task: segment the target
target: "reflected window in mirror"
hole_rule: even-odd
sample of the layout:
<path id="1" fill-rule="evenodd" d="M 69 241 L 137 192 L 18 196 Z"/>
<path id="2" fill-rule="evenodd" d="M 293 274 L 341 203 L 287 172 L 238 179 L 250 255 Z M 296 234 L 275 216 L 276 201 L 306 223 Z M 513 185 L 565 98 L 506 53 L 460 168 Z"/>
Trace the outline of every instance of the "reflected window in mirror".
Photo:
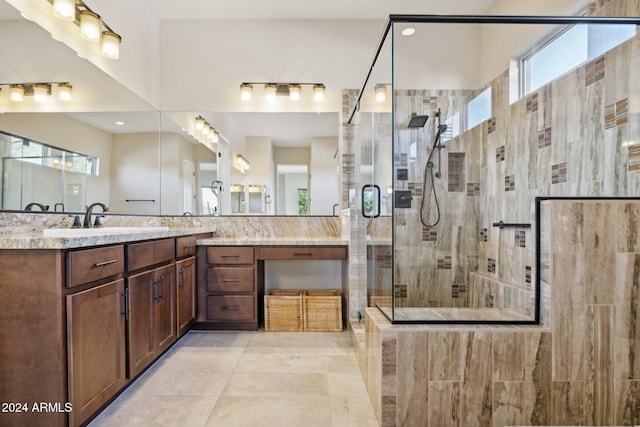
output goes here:
<path id="1" fill-rule="evenodd" d="M 76 152 L 63 150 L 48 144 L 6 132 L 0 131 L 0 143 L 2 187 L 1 209 L 12 210 L 42 210 L 78 212 L 84 210 L 87 176 L 99 176 L 99 158 Z"/>

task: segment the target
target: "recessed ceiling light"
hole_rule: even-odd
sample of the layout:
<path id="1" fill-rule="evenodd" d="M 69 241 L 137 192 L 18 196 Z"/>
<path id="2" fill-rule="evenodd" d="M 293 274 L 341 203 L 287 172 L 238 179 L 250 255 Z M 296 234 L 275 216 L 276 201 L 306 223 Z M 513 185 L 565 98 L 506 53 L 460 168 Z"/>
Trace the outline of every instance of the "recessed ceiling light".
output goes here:
<path id="1" fill-rule="evenodd" d="M 401 33 L 404 36 L 409 36 L 414 34 L 415 32 L 415 28 L 409 27 L 404 29 L 403 29 Z"/>
<path id="2" fill-rule="evenodd" d="M 116 120 L 115 125 L 119 126 L 123 126 L 125 123 L 122 121 L 117 121 Z"/>

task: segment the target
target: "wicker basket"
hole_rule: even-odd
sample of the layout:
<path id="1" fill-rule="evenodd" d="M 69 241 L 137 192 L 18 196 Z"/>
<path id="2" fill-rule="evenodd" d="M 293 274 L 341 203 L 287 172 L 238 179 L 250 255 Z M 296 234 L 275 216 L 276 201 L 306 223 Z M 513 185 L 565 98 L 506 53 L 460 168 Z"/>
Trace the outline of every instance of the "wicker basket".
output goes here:
<path id="1" fill-rule="evenodd" d="M 303 296 L 301 290 L 270 290 L 265 294 L 264 301 L 264 305 L 265 331 L 273 332 L 278 331 L 300 332 L 303 331 Z"/>
<path id="2" fill-rule="evenodd" d="M 336 290 L 306 290 L 304 293 L 304 331 L 317 332 L 323 331 L 328 332 L 342 331 L 342 297 L 340 291 Z"/>

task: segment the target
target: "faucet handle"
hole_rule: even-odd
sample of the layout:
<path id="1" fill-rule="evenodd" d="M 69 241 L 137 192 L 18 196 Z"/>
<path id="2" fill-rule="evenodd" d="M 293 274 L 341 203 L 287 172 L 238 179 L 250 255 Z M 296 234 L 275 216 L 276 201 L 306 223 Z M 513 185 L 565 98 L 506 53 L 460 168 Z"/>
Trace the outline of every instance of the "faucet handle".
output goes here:
<path id="1" fill-rule="evenodd" d="M 100 218 L 104 218 L 104 215 L 96 215 L 95 220 L 93 226 L 94 227 L 101 227 L 104 225 L 101 222 Z"/>
<path id="2" fill-rule="evenodd" d="M 82 224 L 80 222 L 80 218 L 77 214 L 75 217 L 74 215 L 74 221 L 72 227 L 73 228 L 81 228 L 82 226 Z"/>

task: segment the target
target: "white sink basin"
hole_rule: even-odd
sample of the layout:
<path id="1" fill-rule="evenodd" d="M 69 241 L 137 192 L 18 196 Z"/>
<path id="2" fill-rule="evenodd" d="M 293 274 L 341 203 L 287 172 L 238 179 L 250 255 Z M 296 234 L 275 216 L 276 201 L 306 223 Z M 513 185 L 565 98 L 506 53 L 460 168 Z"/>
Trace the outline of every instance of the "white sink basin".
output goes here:
<path id="1" fill-rule="evenodd" d="M 170 227 L 102 227 L 100 228 L 77 228 L 73 229 L 69 228 L 58 228 L 44 229 L 42 234 L 46 237 L 72 237 L 95 236 L 121 234 L 140 234 L 168 231 Z"/>

